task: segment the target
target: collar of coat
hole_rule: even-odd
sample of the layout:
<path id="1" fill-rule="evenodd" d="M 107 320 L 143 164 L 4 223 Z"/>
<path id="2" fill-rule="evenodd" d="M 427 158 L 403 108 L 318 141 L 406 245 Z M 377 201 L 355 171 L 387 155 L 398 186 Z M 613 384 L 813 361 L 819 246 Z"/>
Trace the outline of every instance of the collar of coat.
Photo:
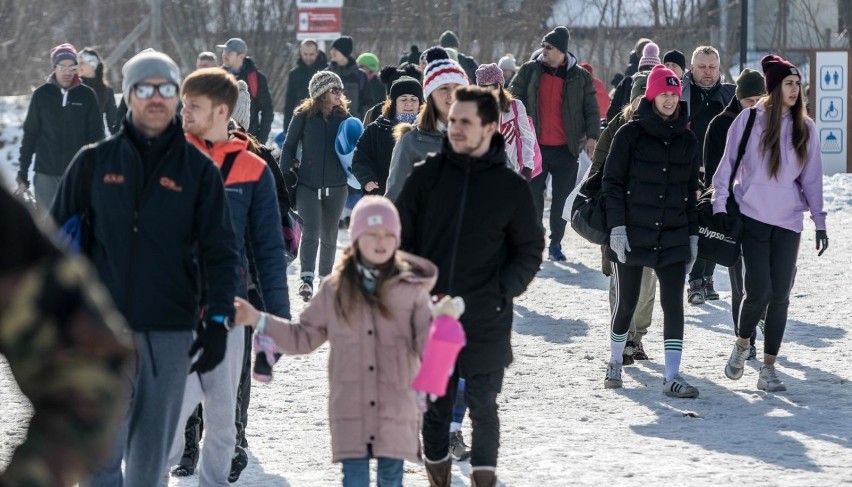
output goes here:
<path id="1" fill-rule="evenodd" d="M 469 155 L 459 154 L 454 151 L 447 136 L 444 136 L 442 143 L 442 153 L 450 163 L 463 169 L 471 168 L 472 172 L 476 172 L 507 164 L 505 149 L 505 141 L 503 137 L 499 132 L 495 132 L 491 140 L 491 144 L 487 152 L 482 157 L 473 157 Z"/>
<path id="2" fill-rule="evenodd" d="M 667 139 L 680 134 L 686 131 L 688 127 L 688 117 L 686 104 L 682 100 L 680 103 L 680 111 L 678 117 L 673 119 L 665 120 L 653 110 L 652 103 L 643 97 L 632 119 L 647 133 L 652 136 L 663 139 Z"/>

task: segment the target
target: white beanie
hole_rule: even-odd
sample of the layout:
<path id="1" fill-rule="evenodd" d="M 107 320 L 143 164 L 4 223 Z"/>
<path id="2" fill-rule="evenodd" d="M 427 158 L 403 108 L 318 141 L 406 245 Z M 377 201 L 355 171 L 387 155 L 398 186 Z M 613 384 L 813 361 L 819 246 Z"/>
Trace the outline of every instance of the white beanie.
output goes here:
<path id="1" fill-rule="evenodd" d="M 470 84 L 464 69 L 456 62 L 452 60 L 444 49 L 438 48 L 431 48 L 426 51 L 426 59 L 428 63 L 424 74 L 423 91 L 424 100 L 428 100 L 431 92 L 445 84 L 454 83 L 463 86 L 467 86 Z"/>
<path id="2" fill-rule="evenodd" d="M 251 110 L 251 99 L 247 83 L 242 80 L 238 80 L 239 96 L 232 115 L 233 120 L 237 122 L 241 127 L 247 131 L 249 129 Z"/>

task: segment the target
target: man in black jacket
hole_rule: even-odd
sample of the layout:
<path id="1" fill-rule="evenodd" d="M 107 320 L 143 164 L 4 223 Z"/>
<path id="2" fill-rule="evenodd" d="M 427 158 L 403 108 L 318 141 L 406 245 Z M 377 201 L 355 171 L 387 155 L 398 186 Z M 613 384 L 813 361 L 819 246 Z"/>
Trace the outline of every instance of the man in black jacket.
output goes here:
<path id="1" fill-rule="evenodd" d="M 180 78 L 177 66 L 167 55 L 148 49 L 130 59 L 122 69 L 124 97 L 130 111 L 117 135 L 78 153 L 60 185 L 51 213 L 55 221 L 64 221 L 87 208 L 92 213 L 94 241 L 88 253 L 108 291 L 131 327 L 138 352 L 135 376 L 127 378 L 133 394 L 114 456 L 93 479 L 92 485 L 122 485 L 121 458 L 125 460 L 124 486 L 158 486 L 165 473 L 168 448 L 175 433 L 188 373 L 205 373 L 215 368 L 224 357 L 238 279 L 236 242 L 222 180 L 214 163 L 186 140 L 175 115 Z M 83 181 L 87 166 L 91 168 L 92 181 Z M 202 316 L 203 320 L 193 343 L 193 332 Z M 201 352 L 195 363 L 189 364 L 197 351 Z"/>
<path id="2" fill-rule="evenodd" d="M 512 300 L 524 291 L 539 269 L 544 244 L 542 227 L 537 223 L 531 191 L 524 179 L 506 166 L 503 136 L 498 132 L 499 106 L 492 92 L 476 86 L 457 89 L 449 115 L 449 128 L 441 152 L 416 165 L 396 201 L 402 224 L 402 248 L 432 260 L 441 269 L 434 293 L 464 297 L 467 309 L 461 319 L 467 342 L 460 355 L 446 395 L 433 402 L 424 416 L 423 433 L 425 458 L 430 485 L 450 486 L 452 466 L 449 449 L 449 431 L 458 379 L 465 378 L 465 395 L 473 426 L 471 461 L 475 486 L 494 486 L 499 443 L 499 423 L 496 400 L 502 386 L 504 370 L 512 361 L 511 333 L 512 321 Z"/>
<path id="3" fill-rule="evenodd" d="M 274 115 L 273 108 L 273 102 L 266 76 L 255 66 L 253 59 L 247 56 L 247 45 L 241 38 L 231 38 L 224 44 L 215 47 L 223 49 L 222 59 L 224 68 L 235 76 L 239 80 L 245 81 L 248 85 L 251 98 L 251 110 L 250 125 L 247 129 L 260 143 L 266 143 L 270 132 Z"/>
<path id="4" fill-rule="evenodd" d="M 36 201 L 41 211 L 47 213 L 61 179 L 73 157 L 83 145 L 95 142 L 104 137 L 104 128 L 96 93 L 83 83 L 77 73 L 77 52 L 72 44 L 62 44 L 51 49 L 51 61 L 54 69 L 47 81 L 33 93 L 23 128 L 23 137 L 20 150 L 17 194 L 24 192 L 29 186 L 29 170 L 34 154 L 36 158 L 34 184 Z"/>
<path id="5" fill-rule="evenodd" d="M 363 116 L 372 106 L 364 104 L 369 101 L 365 91 L 367 84 L 367 76 L 358 67 L 356 60 L 353 56 L 354 42 L 350 36 L 341 36 L 332 42 L 329 52 L 330 62 L 326 69 L 338 75 L 343 82 L 346 98 L 350 100 L 349 111 L 351 115 L 361 120 Z"/>
<path id="6" fill-rule="evenodd" d="M 305 39 L 300 43 L 299 52 L 299 59 L 296 66 L 289 72 L 283 113 L 284 117 L 284 130 L 287 131 L 295 109 L 305 98 L 309 98 L 308 88 L 311 77 L 317 72 L 326 69 L 327 63 L 325 55 L 318 47 L 317 41 L 313 39 Z"/>
<path id="7" fill-rule="evenodd" d="M 475 58 L 462 53 L 459 49 L 459 40 L 457 35 L 453 31 L 447 30 L 439 37 L 439 45 L 444 48 L 452 48 L 458 50 L 458 61 L 464 70 L 471 84 L 475 83 L 476 77 L 474 76 L 479 65 Z"/>

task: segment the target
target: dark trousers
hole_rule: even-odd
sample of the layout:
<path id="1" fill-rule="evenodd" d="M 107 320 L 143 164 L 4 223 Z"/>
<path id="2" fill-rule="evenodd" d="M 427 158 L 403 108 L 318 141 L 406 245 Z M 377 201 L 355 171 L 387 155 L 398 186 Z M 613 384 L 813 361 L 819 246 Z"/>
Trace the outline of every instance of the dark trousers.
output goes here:
<path id="1" fill-rule="evenodd" d="M 465 398 L 469 411 L 472 428 L 470 465 L 474 467 L 479 466 L 487 466 L 496 467 L 499 447 L 500 435 L 497 400 L 497 396 L 501 391 L 504 374 L 504 368 L 493 372 L 465 377 Z M 423 419 L 422 433 L 425 455 L 427 459 L 435 461 L 445 458 L 449 453 L 449 427 L 452 420 L 459 373 L 457 368 L 448 385 L 447 394 L 431 403 Z"/>
<path id="2" fill-rule="evenodd" d="M 739 337 L 748 339 L 754 331 L 765 309 L 766 313 L 764 329 L 764 353 L 777 356 L 786 326 L 790 295 L 795 274 L 800 240 L 800 233 L 763 223 L 743 215 L 742 259 L 744 270 L 744 297 L 738 320 Z"/>
<path id="3" fill-rule="evenodd" d="M 546 188 L 546 181 L 548 173 L 552 175 L 552 199 L 549 219 L 550 231 L 550 241 L 560 243 L 564 236 L 566 226 L 566 222 L 562 217 L 565 201 L 575 186 L 578 169 L 578 155 L 573 154 L 567 145 L 565 146 L 540 146 L 542 157 L 542 172 L 536 177 L 532 179 L 530 183 L 537 215 L 537 222 L 542 223 Z"/>
<path id="4" fill-rule="evenodd" d="M 683 339 L 684 321 L 683 296 L 684 290 L 683 277 L 685 262 L 678 262 L 664 267 L 653 268 L 658 280 L 660 291 L 660 300 L 664 315 L 664 339 Z M 612 318 L 611 329 L 614 334 L 622 335 L 628 333 L 633 315 L 639 298 L 643 271 L 644 267 L 638 266 L 626 265 L 619 262 L 613 262 L 613 274 L 615 278 L 616 290 L 615 312 Z"/>
<path id="5" fill-rule="evenodd" d="M 689 279 L 690 281 L 707 277 L 712 278 L 715 270 L 716 264 L 715 262 L 708 260 L 697 258 L 689 274 Z"/>
<path id="6" fill-rule="evenodd" d="M 739 336 L 739 328 L 738 324 L 740 309 L 744 293 L 743 284 L 743 271 L 742 258 L 737 260 L 734 266 L 728 268 L 732 295 L 731 308 L 735 336 Z M 756 330 L 750 335 L 750 344 L 753 346 L 756 340 Z"/>

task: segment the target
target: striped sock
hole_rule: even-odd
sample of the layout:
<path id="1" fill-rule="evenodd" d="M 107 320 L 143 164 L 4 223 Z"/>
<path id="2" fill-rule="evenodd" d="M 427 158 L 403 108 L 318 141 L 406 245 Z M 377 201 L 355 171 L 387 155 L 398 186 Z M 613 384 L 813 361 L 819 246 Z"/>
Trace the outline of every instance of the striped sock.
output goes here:
<path id="1" fill-rule="evenodd" d="M 615 362 L 619 364 L 623 364 L 623 354 L 626 344 L 628 332 L 620 335 L 613 332 L 611 332 L 611 355 L 610 362 Z"/>
<path id="2" fill-rule="evenodd" d="M 678 374 L 680 366 L 682 353 L 683 341 L 682 339 L 664 339 L 665 357 L 665 379 L 667 382 L 673 379 Z"/>

